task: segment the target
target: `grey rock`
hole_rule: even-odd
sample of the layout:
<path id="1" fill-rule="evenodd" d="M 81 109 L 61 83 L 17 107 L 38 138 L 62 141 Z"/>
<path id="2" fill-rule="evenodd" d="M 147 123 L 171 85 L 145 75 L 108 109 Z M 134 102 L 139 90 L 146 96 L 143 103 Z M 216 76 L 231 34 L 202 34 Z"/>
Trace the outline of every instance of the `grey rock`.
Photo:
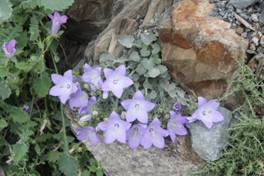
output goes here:
<path id="1" fill-rule="evenodd" d="M 237 8 L 242 9 L 249 7 L 249 6 L 254 4 L 260 0 L 230 0 L 229 3 L 233 5 L 233 6 Z"/>
<path id="2" fill-rule="evenodd" d="M 94 146 L 87 142 L 86 144 L 87 148 L 100 163 L 103 169 L 106 176 L 189 176 L 191 172 L 197 168 L 199 164 L 204 162 L 198 157 L 196 153 L 192 151 L 189 136 L 181 137 L 180 135 L 177 139 L 177 145 L 171 143 L 171 141 L 167 142 L 168 145 L 163 149 L 152 148 L 145 150 L 141 147 L 135 150 L 130 149 L 128 145 L 118 143 L 114 143 L 107 145 L 102 142 Z M 72 130 L 80 126 L 77 123 L 78 116 L 68 108 L 66 108 L 65 111 L 66 116 L 71 120 L 71 124 Z M 101 141 L 103 141 L 103 136 L 99 134 Z"/>
<path id="3" fill-rule="evenodd" d="M 196 122 L 188 126 L 190 130 L 193 150 L 202 158 L 207 161 L 214 161 L 220 158 L 222 149 L 223 149 L 228 139 L 228 135 L 227 130 L 230 124 L 230 123 L 232 116 L 231 111 L 228 110 L 224 108 L 220 108 L 220 112 L 222 113 L 224 117 L 224 121 L 215 125 L 211 129 L 207 129 L 201 122 Z"/>
<path id="4" fill-rule="evenodd" d="M 260 15 L 259 18 L 260 23 L 263 24 L 264 24 L 264 7 L 263 10 Z"/>

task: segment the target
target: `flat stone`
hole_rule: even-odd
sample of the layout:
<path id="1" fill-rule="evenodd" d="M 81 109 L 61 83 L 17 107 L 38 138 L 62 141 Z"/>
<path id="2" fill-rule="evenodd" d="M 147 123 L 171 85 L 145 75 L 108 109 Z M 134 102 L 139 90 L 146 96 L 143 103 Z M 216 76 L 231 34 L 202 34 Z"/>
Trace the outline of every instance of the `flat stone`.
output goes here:
<path id="1" fill-rule="evenodd" d="M 227 142 L 228 138 L 228 134 L 227 130 L 230 124 L 232 117 L 232 112 L 224 108 L 219 108 L 220 112 L 222 113 L 224 117 L 224 121 L 217 124 L 210 129 L 207 129 L 201 122 L 197 122 L 193 123 L 188 126 L 191 134 L 192 146 L 193 150 L 202 158 L 207 161 L 214 161 L 220 158 L 221 157 L 221 153 Z"/>
<path id="2" fill-rule="evenodd" d="M 249 6 L 254 4 L 260 0 L 230 0 L 229 3 L 233 5 L 235 7 L 239 9 L 243 9 L 249 7 Z"/>
<path id="3" fill-rule="evenodd" d="M 144 176 L 142 175 L 151 176 L 189 176 L 191 171 L 196 168 L 200 164 L 204 162 L 191 148 L 190 136 L 178 136 L 177 139 L 177 144 L 172 144 L 170 140 L 166 140 L 166 146 L 164 149 L 152 148 L 146 150 L 141 147 L 135 150 L 133 150 L 127 145 L 122 144 L 117 142 L 107 145 L 102 142 L 94 146 L 87 142 L 86 145 L 88 150 L 92 153 L 96 160 L 100 162 L 106 176 Z M 72 113 L 70 109 L 66 109 L 65 113 L 67 117 L 71 119 L 71 124 L 72 130 L 80 126 L 76 122 L 77 117 L 76 114 Z M 103 141 L 103 136 L 99 134 L 101 141 Z"/>
<path id="4" fill-rule="evenodd" d="M 225 91 L 227 87 L 227 83 L 231 78 L 234 72 L 237 68 L 236 60 L 239 60 L 245 58 L 246 49 L 248 44 L 246 40 L 236 34 L 235 30 L 230 28 L 230 24 L 215 17 L 210 16 L 213 6 L 206 0 L 186 0 L 178 2 L 172 12 L 171 18 L 165 20 L 160 23 L 162 24 L 159 28 L 159 34 L 161 42 L 163 63 L 167 66 L 173 78 L 178 81 L 184 84 L 195 91 L 199 95 L 209 98 L 214 98 L 222 95 Z"/>

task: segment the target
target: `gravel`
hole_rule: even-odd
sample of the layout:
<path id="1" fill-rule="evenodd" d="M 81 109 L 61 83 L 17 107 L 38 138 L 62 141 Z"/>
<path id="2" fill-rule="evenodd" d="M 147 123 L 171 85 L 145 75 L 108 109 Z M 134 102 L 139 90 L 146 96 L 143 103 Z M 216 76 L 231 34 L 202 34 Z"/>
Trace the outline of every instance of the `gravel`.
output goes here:
<path id="1" fill-rule="evenodd" d="M 231 23 L 231 27 L 241 36 L 249 41 L 248 49 L 247 51 L 248 57 L 247 62 L 256 55 L 264 52 L 264 46 L 263 42 L 264 38 L 264 0 L 210 0 L 210 2 L 214 4 L 215 8 L 211 15 L 221 18 L 225 21 Z"/>

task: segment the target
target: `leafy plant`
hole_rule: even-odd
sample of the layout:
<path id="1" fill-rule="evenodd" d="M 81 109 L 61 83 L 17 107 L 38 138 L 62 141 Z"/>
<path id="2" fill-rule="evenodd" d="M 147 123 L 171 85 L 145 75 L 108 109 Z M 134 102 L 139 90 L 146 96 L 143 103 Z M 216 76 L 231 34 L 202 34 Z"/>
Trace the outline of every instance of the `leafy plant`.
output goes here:
<path id="1" fill-rule="evenodd" d="M 53 72 L 59 62 L 57 50 L 59 45 L 59 40 L 61 32 L 56 36 L 50 36 L 50 30 L 51 24 L 50 20 L 47 16 L 55 10 L 63 10 L 69 7 L 73 2 L 73 0 L 61 0 L 57 1 L 45 0 L 0 0 L 0 44 L 13 39 L 17 40 L 16 53 L 12 58 L 7 58 L 1 50 L 0 53 L 0 150 L 2 151 L 0 155 L 0 164 L 2 168 L 8 176 L 17 175 L 71 175 L 69 176 L 85 173 L 88 171 L 92 174 L 99 172 L 100 167 L 96 166 L 98 169 L 94 171 L 89 171 L 91 156 L 84 146 L 76 143 L 69 127 L 69 122 L 60 111 L 61 107 L 57 101 L 47 96 L 51 84 L 50 73 Z M 82 161 L 85 154 L 87 162 L 81 166 L 77 161 Z"/>

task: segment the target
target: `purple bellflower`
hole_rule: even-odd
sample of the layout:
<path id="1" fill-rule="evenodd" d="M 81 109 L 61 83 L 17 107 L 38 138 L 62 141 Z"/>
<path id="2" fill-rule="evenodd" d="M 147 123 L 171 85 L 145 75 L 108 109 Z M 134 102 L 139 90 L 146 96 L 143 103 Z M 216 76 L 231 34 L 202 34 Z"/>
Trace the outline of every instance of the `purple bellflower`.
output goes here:
<path id="1" fill-rule="evenodd" d="M 77 134 L 76 135 L 78 140 L 84 142 L 89 142 L 93 145 L 97 145 L 99 142 L 99 137 L 97 136 L 95 128 L 90 126 L 88 126 L 84 127 L 76 128 L 75 130 Z"/>
<path id="2" fill-rule="evenodd" d="M 47 16 L 52 20 L 51 34 L 54 35 L 56 35 L 60 29 L 61 25 L 66 23 L 68 18 L 67 16 L 63 15 L 61 16 L 58 12 L 54 12 L 53 15 L 51 14 Z"/>
<path id="3" fill-rule="evenodd" d="M 202 97 L 198 97 L 198 106 L 197 110 L 193 113 L 191 117 L 191 121 L 199 120 L 202 121 L 207 128 L 212 128 L 214 122 L 215 123 L 220 122 L 224 120 L 224 118 L 222 114 L 218 111 L 219 106 L 219 102 L 216 100 L 211 100 L 207 101 L 206 99 Z"/>
<path id="4" fill-rule="evenodd" d="M 102 85 L 102 89 L 104 92 L 104 94 L 110 91 L 118 98 L 122 98 L 121 97 L 123 93 L 124 89 L 130 87 L 133 83 L 133 82 L 130 78 L 126 76 L 126 69 L 124 65 L 121 65 L 114 70 L 107 68 L 104 69 L 104 74 L 106 78 L 106 82 L 105 80 Z M 104 98 L 106 98 L 105 94 L 104 96 Z"/>
<path id="5" fill-rule="evenodd" d="M 89 83 L 90 86 L 92 90 L 95 90 L 101 88 L 101 86 L 103 82 L 101 76 L 101 69 L 102 71 L 101 67 L 95 66 L 97 67 L 91 67 L 90 65 L 86 64 L 84 66 L 84 72 L 82 76 L 82 80 L 87 83 Z"/>
<path id="6" fill-rule="evenodd" d="M 142 123 L 147 123 L 148 121 L 148 112 L 152 111 L 155 106 L 155 104 L 145 100 L 144 96 L 141 91 L 137 91 L 134 95 L 132 99 L 125 100 L 121 102 L 121 105 L 125 108 L 127 112 L 126 114 L 126 118 L 128 122 L 131 122 L 137 119 L 139 121 Z"/>
<path id="7" fill-rule="evenodd" d="M 130 128 L 131 124 L 125 121 L 121 120 L 119 116 L 116 112 L 112 112 L 107 120 L 99 123 L 97 127 L 98 128 L 103 131 L 104 131 L 104 143 L 107 144 L 113 143 L 116 140 L 122 143 L 126 143 L 127 136 L 126 134 L 128 129 Z"/>
<path id="8" fill-rule="evenodd" d="M 55 85 L 49 90 L 49 95 L 54 96 L 58 96 L 61 102 L 61 103 L 65 104 L 68 99 L 70 99 L 70 96 L 78 91 L 78 84 L 73 82 L 73 79 L 72 70 L 69 70 L 65 72 L 63 76 L 58 74 L 52 74 L 51 77 L 52 80 Z"/>
<path id="9" fill-rule="evenodd" d="M 69 104 L 72 109 L 75 108 L 80 108 L 84 107 L 88 105 L 88 98 L 89 98 L 87 93 L 84 91 L 82 91 L 79 87 L 79 90 L 71 96 L 70 101 L 69 99 Z"/>
<path id="10" fill-rule="evenodd" d="M 140 124 L 136 124 L 134 125 L 129 129 L 127 133 L 128 137 L 128 143 L 131 148 L 131 149 L 135 150 L 140 144 L 144 133 L 145 133 L 146 127 L 146 125 Z"/>
<path id="11" fill-rule="evenodd" d="M 146 130 L 143 136 L 141 141 L 141 145 L 142 145 L 144 149 L 148 149 L 149 148 L 153 145 L 158 148 L 164 148 L 165 144 L 165 142 L 164 137 L 168 136 L 168 131 L 162 128 L 161 127 L 161 121 L 160 123 L 159 119 L 155 118 L 149 125 Z"/>
<path id="12" fill-rule="evenodd" d="M 87 105 L 80 108 L 79 110 L 79 114 L 91 114 L 92 112 L 91 113 L 92 109 L 92 108 L 96 103 L 96 98 L 97 97 L 93 96 L 89 98 L 88 101 Z"/>
<path id="13" fill-rule="evenodd" d="M 188 123 L 188 122 L 187 118 L 178 113 L 176 113 L 173 111 L 171 111 L 170 114 L 170 118 L 167 124 L 167 129 L 169 133 L 171 139 L 174 144 L 176 141 L 176 135 L 187 135 L 187 131 L 185 127 L 184 128 L 184 124 Z"/>
<path id="14" fill-rule="evenodd" d="M 16 47 L 15 49 L 16 44 L 16 40 L 14 39 L 11 40 L 7 42 L 4 42 L 3 46 L 2 44 L 2 48 L 4 52 L 6 57 L 9 58 L 13 57 L 16 51 Z"/>

